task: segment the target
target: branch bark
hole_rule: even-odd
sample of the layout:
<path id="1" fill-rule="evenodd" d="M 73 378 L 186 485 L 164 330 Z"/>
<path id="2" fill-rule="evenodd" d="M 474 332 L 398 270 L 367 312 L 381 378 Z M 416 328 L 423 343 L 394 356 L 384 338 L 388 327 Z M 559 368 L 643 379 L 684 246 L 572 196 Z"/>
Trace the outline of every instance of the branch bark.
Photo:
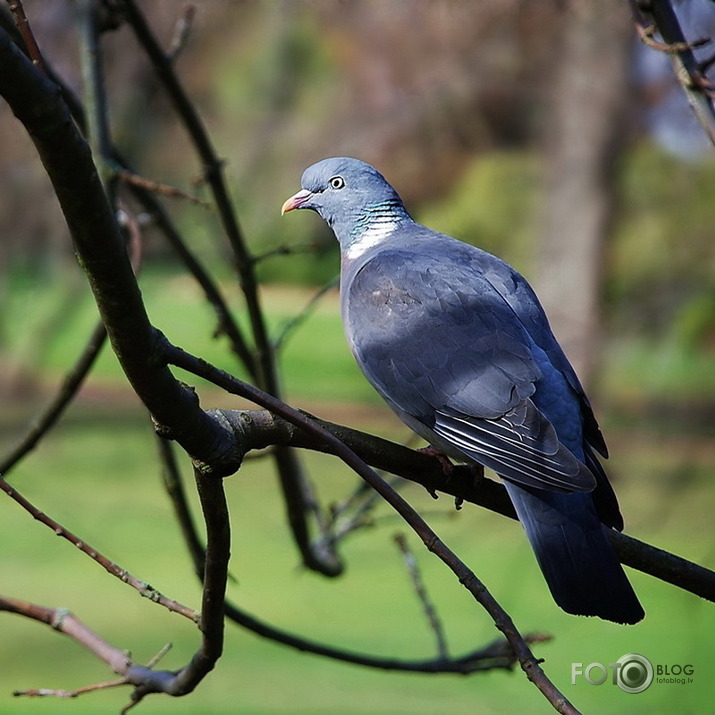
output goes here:
<path id="1" fill-rule="evenodd" d="M 89 628 L 73 614 L 65 609 L 53 609 L 4 596 L 0 596 L 0 611 L 14 613 L 41 622 L 66 635 L 82 645 L 103 661 L 116 673 L 125 676 L 132 663 L 131 659 L 127 656 L 126 652 L 112 646 Z"/>
<path id="2" fill-rule="evenodd" d="M 311 416 L 312 420 L 335 436 L 373 467 L 397 475 L 422 486 L 431 494 L 444 493 L 514 519 L 516 514 L 503 486 L 483 476 L 483 469 L 469 465 L 454 465 L 446 471 L 443 462 L 433 457 L 369 434 Z M 715 572 L 676 555 L 622 533 L 603 527 L 622 563 L 715 603 Z M 224 417 L 241 436 L 245 450 L 262 449 L 272 444 L 281 443 L 336 454 L 329 443 L 310 432 L 305 431 L 270 411 L 244 411 L 223 411 Z"/>
<path id="3" fill-rule="evenodd" d="M 160 358 L 160 340 L 146 313 L 117 222 L 96 171 L 90 150 L 77 128 L 63 99 L 61 89 L 33 66 L 3 30 L 0 34 L 0 94 L 5 97 L 15 115 L 25 126 L 36 147 L 54 188 L 71 234 L 78 257 L 87 275 L 114 350 L 130 382 L 159 425 L 170 427 L 174 438 L 201 464 L 201 468 L 218 476 L 225 476 L 234 472 L 240 464 L 231 436 L 221 424 L 201 409 L 194 394 L 175 379 Z"/>

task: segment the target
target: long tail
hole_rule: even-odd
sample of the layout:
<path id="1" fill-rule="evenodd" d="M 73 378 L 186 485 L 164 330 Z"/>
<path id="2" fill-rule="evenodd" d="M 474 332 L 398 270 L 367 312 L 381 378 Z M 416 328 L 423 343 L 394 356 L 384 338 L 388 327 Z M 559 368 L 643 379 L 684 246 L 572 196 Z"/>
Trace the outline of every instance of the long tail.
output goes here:
<path id="1" fill-rule="evenodd" d="M 595 616 L 618 623 L 633 624 L 641 620 L 645 613 L 608 541 L 594 508 L 590 493 L 577 493 L 567 494 L 519 486 L 505 481 L 506 487 L 554 599 L 563 610 L 574 615 Z"/>

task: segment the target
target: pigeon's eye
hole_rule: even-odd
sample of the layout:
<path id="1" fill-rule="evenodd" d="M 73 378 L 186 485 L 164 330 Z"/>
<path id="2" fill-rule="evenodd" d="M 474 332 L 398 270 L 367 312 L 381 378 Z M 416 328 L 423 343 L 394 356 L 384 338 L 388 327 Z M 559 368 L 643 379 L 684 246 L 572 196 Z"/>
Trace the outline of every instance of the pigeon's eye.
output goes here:
<path id="1" fill-rule="evenodd" d="M 332 189 L 341 189 L 345 186 L 345 182 L 342 176 L 334 176 L 329 179 L 329 184 Z"/>

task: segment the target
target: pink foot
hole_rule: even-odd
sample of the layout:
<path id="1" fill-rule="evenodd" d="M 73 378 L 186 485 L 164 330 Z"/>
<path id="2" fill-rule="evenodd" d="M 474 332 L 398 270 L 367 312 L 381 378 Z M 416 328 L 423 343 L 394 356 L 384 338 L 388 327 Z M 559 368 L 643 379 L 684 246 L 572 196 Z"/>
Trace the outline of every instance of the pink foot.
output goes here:
<path id="1" fill-rule="evenodd" d="M 454 466 L 445 453 L 430 445 L 426 447 L 416 450 L 418 452 L 434 458 L 440 463 L 443 473 L 447 476 L 451 476 Z"/>

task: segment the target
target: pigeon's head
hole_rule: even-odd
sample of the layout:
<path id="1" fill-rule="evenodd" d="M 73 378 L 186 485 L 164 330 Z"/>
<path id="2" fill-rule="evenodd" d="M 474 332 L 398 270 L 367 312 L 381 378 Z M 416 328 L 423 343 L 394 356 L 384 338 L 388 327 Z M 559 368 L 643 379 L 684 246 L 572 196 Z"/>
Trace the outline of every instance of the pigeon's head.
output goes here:
<path id="1" fill-rule="evenodd" d="M 302 189 L 283 204 L 282 213 L 298 209 L 313 209 L 332 227 L 344 251 L 368 234 L 388 235 L 390 227 L 409 217 L 399 196 L 381 174 L 369 164 L 353 158 L 340 157 L 324 159 L 306 169 L 301 178 Z"/>

